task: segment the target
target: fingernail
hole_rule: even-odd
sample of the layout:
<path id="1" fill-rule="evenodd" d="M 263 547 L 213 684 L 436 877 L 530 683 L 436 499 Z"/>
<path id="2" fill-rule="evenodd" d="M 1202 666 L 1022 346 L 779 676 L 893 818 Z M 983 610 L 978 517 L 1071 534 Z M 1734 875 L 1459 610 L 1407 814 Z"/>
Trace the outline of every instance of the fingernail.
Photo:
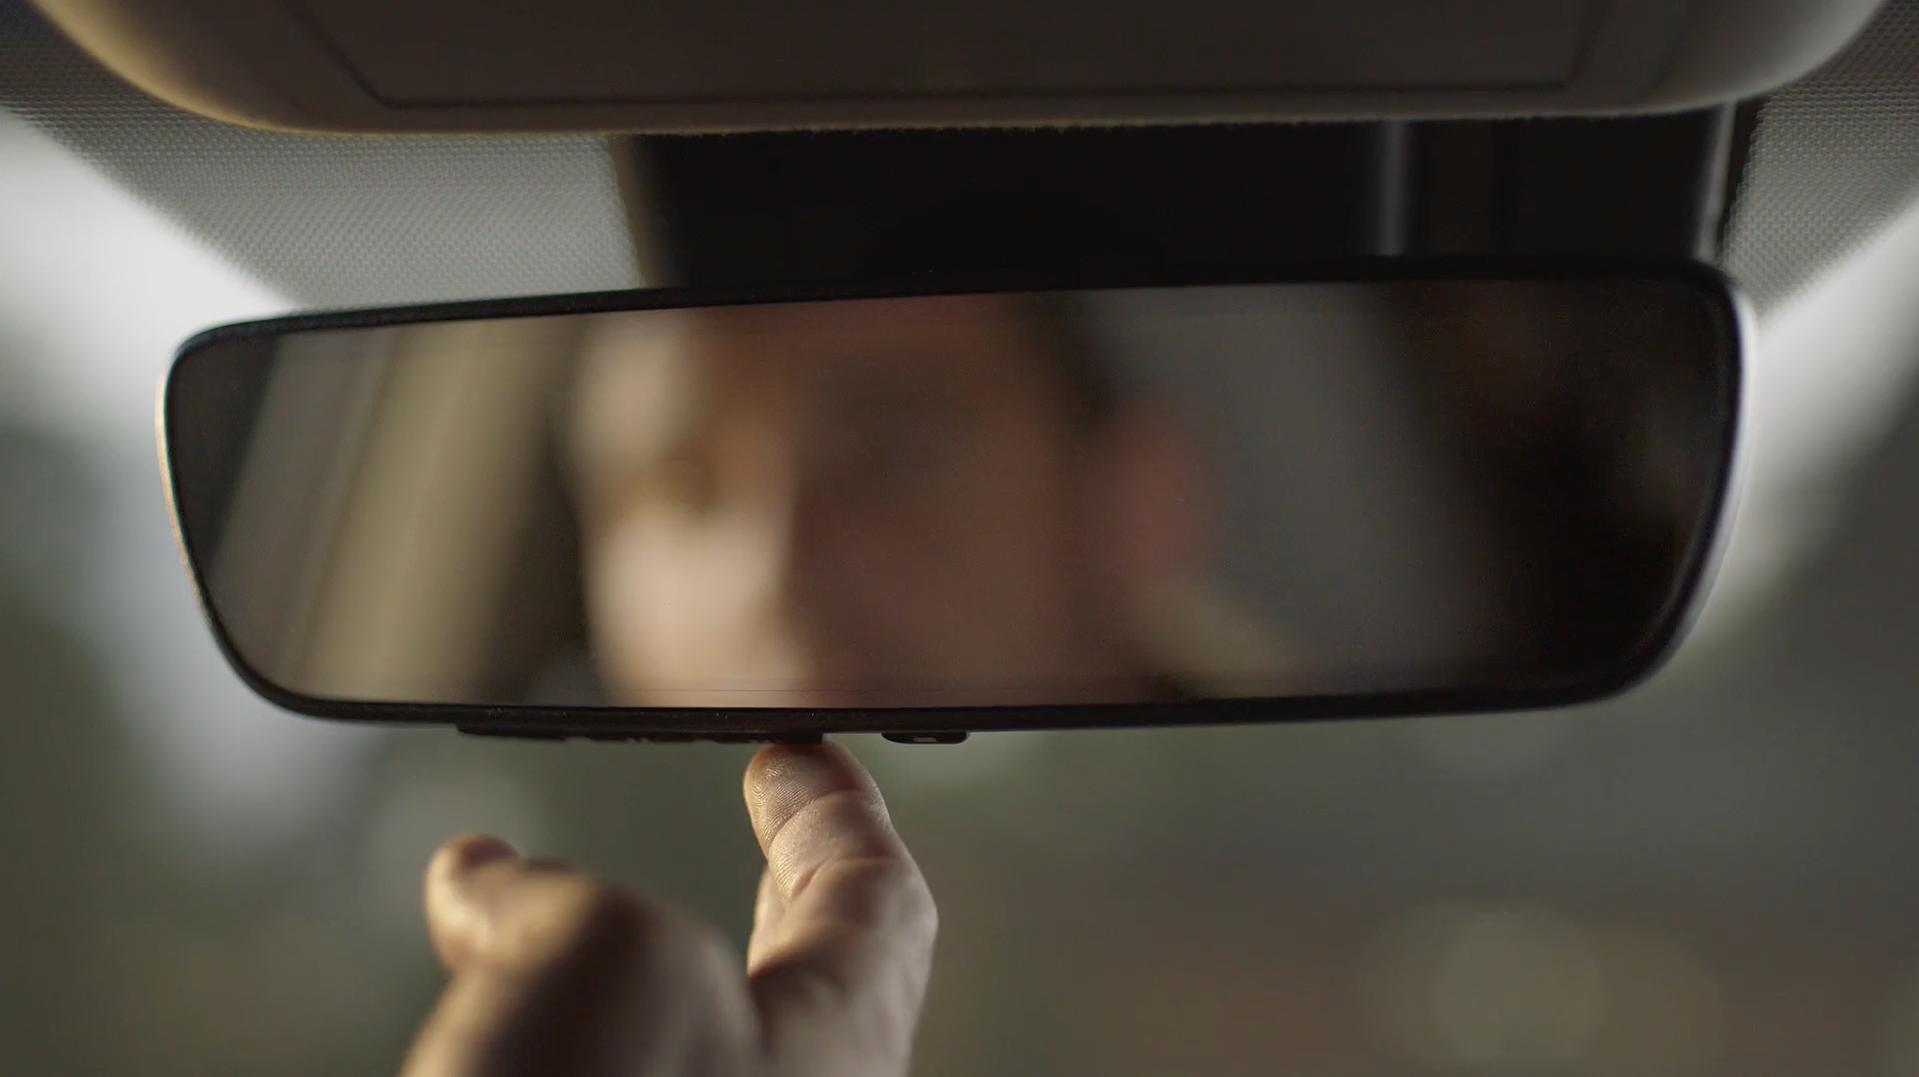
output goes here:
<path id="1" fill-rule="evenodd" d="M 460 836 L 448 843 L 444 853 L 446 865 L 454 875 L 465 875 L 487 864 L 509 859 L 518 859 L 520 855 L 514 847 L 503 839 L 491 835 L 473 834 Z"/>

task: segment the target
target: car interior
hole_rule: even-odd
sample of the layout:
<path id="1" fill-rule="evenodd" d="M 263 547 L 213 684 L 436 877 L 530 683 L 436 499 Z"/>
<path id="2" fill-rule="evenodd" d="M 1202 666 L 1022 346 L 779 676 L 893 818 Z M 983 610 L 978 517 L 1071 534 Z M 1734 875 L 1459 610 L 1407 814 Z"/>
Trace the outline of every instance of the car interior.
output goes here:
<path id="1" fill-rule="evenodd" d="M 812 5 L 401 0 L 0 0 L 0 761 L 1 1067 L 10 1073 L 324 1074 L 392 1071 L 443 979 L 417 917 L 420 868 L 451 834 L 483 829 L 685 905 L 743 941 L 760 862 L 733 799 L 750 740 L 836 738 L 872 769 L 941 906 L 940 952 L 913 1073 L 1487 1075 L 1919 1074 L 1919 862 L 1911 853 L 1919 518 L 1919 0 L 1349 0 L 1344 5 L 965 0 Z M 1179 629 L 1141 681 L 946 682 L 836 693 L 727 669 L 664 689 L 610 657 L 623 624 L 602 610 L 599 457 L 622 381 L 592 382 L 604 341 L 698 359 L 714 400 L 728 331 L 837 364 L 896 309 L 903 341 L 955 340 L 972 330 L 940 301 L 1069 296 L 1045 315 L 1119 367 L 1117 399 L 1141 404 L 1142 534 L 1205 549 L 1171 587 Z M 927 670 L 899 631 L 866 640 L 899 677 Z M 920 447 L 944 411 L 873 428 Z M 763 385 L 814 387 L 805 370 L 752 368 Z"/>

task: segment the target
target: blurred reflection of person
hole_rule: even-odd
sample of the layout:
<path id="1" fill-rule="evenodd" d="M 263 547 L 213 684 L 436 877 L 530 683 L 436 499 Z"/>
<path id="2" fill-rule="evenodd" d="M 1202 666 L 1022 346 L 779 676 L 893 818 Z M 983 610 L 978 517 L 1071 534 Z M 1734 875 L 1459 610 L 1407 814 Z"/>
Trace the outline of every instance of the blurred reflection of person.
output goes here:
<path id="1" fill-rule="evenodd" d="M 583 518 L 588 622 L 602 674 L 619 702 L 661 705 L 997 704 L 1145 700 L 1195 692 L 1168 653 L 1205 635 L 1191 599 L 1204 551 L 1203 467 L 1171 421 L 1116 389 L 1078 324 L 1070 296 L 977 294 L 604 315 L 590 335 L 576 383 L 569 449 Z"/>

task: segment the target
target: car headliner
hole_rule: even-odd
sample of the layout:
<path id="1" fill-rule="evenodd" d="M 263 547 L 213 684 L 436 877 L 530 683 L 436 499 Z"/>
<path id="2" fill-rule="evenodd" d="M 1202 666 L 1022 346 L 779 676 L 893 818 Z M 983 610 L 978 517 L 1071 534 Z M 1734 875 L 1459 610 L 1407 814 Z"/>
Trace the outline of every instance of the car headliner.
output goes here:
<path id="1" fill-rule="evenodd" d="M 24 116 L 169 217 L 297 303 L 318 306 L 382 304 L 505 294 L 621 288 L 639 284 L 605 141 L 589 135 L 364 137 L 283 134 L 229 126 L 175 110 L 128 87 L 84 55 L 21 0 L 0 0 L 0 106 Z M 1746 286 L 1762 313 L 1892 223 L 1919 189 L 1919 70 L 1908 61 L 1919 34 L 1919 1 L 1893 0 L 1837 61 L 1770 99 L 1758 128 L 1723 263 Z"/>

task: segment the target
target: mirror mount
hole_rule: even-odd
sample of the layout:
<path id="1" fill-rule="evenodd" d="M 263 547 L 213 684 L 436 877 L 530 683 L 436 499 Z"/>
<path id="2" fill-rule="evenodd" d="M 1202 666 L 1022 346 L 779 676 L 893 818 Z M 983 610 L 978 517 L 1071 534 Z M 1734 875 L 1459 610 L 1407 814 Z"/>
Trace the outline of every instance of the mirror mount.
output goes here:
<path id="1" fill-rule="evenodd" d="M 1236 266 L 1255 272 L 1321 257 L 1567 255 L 1715 258 L 1757 111 L 1756 102 L 1647 117 L 1225 125 L 1176 127 L 750 133 L 720 137 L 653 135 L 614 138 L 612 149 L 642 277 L 652 285 L 724 287 L 858 283 L 906 266 L 873 266 L 870 236 L 929 213 L 964 213 L 969 250 L 919 253 L 924 265 L 995 273 L 1090 264 L 1175 272 L 1182 266 Z M 1059 215 L 1062 205 L 1094 224 L 1067 238 L 1032 218 Z"/>

